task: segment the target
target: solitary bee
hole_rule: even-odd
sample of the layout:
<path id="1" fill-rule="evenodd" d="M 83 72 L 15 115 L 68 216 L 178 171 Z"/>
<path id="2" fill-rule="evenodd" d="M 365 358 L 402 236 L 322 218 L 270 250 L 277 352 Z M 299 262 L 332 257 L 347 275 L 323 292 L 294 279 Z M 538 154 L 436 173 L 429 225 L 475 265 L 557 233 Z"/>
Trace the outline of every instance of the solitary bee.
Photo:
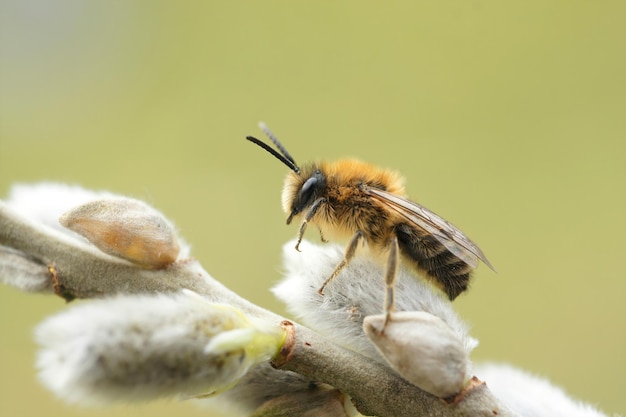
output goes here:
<path id="1" fill-rule="evenodd" d="M 344 257 L 319 289 L 321 295 L 327 284 L 337 276 L 353 257 L 360 241 L 364 240 L 375 253 L 386 255 L 385 281 L 387 288 L 385 308 L 388 320 L 394 304 L 394 284 L 400 259 L 444 291 L 451 301 L 467 289 L 471 272 L 476 269 L 480 260 L 493 270 L 492 266 L 479 247 L 452 224 L 424 207 L 407 199 L 404 189 L 403 179 L 396 171 L 385 170 L 354 159 L 346 159 L 331 163 L 324 162 L 312 163 L 299 167 L 291 156 L 267 127 L 261 122 L 261 128 L 278 149 L 280 153 L 257 138 L 248 135 L 248 140 L 263 148 L 292 170 L 286 178 L 282 196 L 282 205 L 289 225 L 295 218 L 302 217 L 296 245 L 297 251 L 309 222 L 317 226 L 324 241 L 326 237 L 341 238 L 350 238 Z"/>

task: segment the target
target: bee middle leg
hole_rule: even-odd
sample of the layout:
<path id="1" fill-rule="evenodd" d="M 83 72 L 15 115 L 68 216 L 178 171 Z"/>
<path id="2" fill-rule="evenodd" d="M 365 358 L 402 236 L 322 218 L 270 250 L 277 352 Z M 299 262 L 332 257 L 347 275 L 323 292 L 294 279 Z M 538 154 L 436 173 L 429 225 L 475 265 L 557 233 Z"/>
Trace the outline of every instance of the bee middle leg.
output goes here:
<path id="1" fill-rule="evenodd" d="M 350 261 L 353 257 L 356 251 L 359 242 L 364 236 L 363 232 L 357 231 L 352 238 L 349 243 L 347 247 L 345 252 L 344 257 L 340 262 L 335 268 L 333 272 L 324 282 L 318 291 L 319 294 L 322 295 L 324 290 L 328 283 L 333 280 Z"/>
<path id="2" fill-rule="evenodd" d="M 325 237 L 323 232 L 321 228 L 318 225 L 318 230 L 320 234 L 320 238 L 323 243 L 327 243 L 329 242 Z"/>

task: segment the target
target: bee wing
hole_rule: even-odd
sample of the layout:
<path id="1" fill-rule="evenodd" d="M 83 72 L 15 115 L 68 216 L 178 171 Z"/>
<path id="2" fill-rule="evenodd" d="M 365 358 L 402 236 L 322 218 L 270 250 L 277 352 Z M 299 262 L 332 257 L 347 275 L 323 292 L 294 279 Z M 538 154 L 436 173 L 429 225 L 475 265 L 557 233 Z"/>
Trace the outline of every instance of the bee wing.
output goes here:
<path id="1" fill-rule="evenodd" d="M 426 208 L 401 196 L 378 189 L 369 187 L 365 190 L 373 197 L 401 215 L 413 224 L 431 234 L 453 254 L 473 268 L 477 268 L 479 260 L 486 264 L 490 269 L 495 270 L 481 250 L 477 245 L 452 224 Z"/>

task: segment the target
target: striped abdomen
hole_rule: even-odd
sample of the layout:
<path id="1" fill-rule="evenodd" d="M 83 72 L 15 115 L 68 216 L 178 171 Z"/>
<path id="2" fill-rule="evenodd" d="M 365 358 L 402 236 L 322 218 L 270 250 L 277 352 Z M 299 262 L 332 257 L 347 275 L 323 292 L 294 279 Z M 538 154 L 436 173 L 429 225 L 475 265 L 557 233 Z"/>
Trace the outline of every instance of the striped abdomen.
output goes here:
<path id="1" fill-rule="evenodd" d="M 444 290 L 450 300 L 454 300 L 458 295 L 467 289 L 473 268 L 452 253 L 433 236 L 425 231 L 406 223 L 401 223 L 396 226 L 395 231 L 403 259 L 415 268 L 426 273 L 429 278 L 433 280 L 435 284 Z"/>

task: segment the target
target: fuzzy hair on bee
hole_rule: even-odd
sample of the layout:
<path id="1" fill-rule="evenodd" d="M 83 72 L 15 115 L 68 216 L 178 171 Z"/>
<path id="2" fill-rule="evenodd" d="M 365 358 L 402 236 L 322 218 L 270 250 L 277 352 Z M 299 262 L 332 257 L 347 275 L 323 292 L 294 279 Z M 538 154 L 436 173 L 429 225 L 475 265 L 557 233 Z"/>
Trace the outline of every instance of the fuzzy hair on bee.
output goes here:
<path id="1" fill-rule="evenodd" d="M 278 151 L 255 137 L 247 136 L 248 140 L 263 148 L 291 169 L 286 178 L 282 195 L 282 206 L 287 215 L 287 225 L 295 219 L 301 219 L 296 247 L 297 251 L 309 222 L 319 229 L 323 242 L 327 239 L 349 239 L 344 258 L 318 291 L 323 294 L 324 289 L 353 258 L 360 242 L 365 241 L 371 252 L 386 262 L 385 282 L 387 287 L 385 309 L 388 319 L 394 304 L 394 283 L 400 261 L 407 264 L 419 275 L 424 277 L 445 292 L 449 299 L 453 300 L 468 288 L 471 274 L 480 261 L 493 268 L 479 247 L 452 224 L 424 207 L 409 200 L 405 192 L 403 177 L 395 171 L 379 168 L 373 165 L 353 159 L 345 159 L 334 162 L 315 162 L 299 167 L 277 138 L 264 124 L 260 123 L 260 127 L 275 145 Z"/>

